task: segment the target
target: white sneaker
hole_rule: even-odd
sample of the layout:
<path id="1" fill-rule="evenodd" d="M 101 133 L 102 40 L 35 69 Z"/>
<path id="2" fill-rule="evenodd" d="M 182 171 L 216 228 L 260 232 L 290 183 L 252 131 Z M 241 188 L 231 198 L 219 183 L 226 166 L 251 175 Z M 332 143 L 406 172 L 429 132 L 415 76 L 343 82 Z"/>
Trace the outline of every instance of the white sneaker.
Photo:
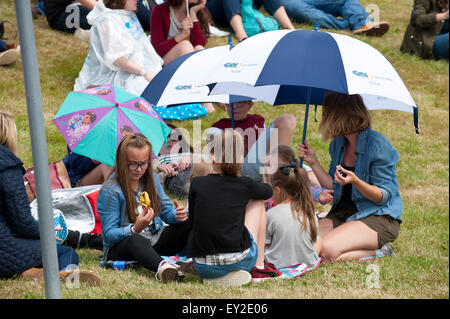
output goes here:
<path id="1" fill-rule="evenodd" d="M 235 271 L 231 272 L 224 276 L 216 278 L 208 279 L 204 278 L 203 281 L 204 284 L 212 285 L 229 286 L 241 286 L 249 283 L 252 281 L 252 277 L 250 273 L 246 271 L 242 270 L 237 270 L 239 271 Z"/>
<path id="2" fill-rule="evenodd" d="M 217 36 L 221 37 L 224 36 L 228 36 L 230 33 L 226 31 L 223 31 L 212 25 L 209 25 L 209 29 L 210 29 L 211 36 Z"/>
<path id="3" fill-rule="evenodd" d="M 74 36 L 84 41 L 90 41 L 90 30 L 86 30 L 79 28 L 77 28 L 74 33 Z"/>
<path id="4" fill-rule="evenodd" d="M 20 46 L 15 47 L 17 48 L 6 50 L 7 51 L 0 52 L 0 65 L 8 65 L 12 64 L 16 62 L 20 56 Z"/>
<path id="5" fill-rule="evenodd" d="M 167 282 L 168 281 L 182 281 L 184 277 L 184 274 L 174 265 L 166 261 L 162 261 L 158 268 L 158 270 L 155 276 L 157 281 Z"/>

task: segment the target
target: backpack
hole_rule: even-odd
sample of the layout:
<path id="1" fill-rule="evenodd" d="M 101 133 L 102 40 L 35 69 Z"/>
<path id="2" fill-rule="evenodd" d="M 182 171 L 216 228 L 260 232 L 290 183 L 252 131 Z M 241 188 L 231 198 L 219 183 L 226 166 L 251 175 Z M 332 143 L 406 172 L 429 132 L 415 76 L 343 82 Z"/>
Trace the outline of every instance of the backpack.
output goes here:
<path id="1" fill-rule="evenodd" d="M 10 22 L 6 20 L 1 20 L 0 23 L 0 40 L 15 40 L 17 37 L 17 30 L 15 26 Z M 14 36 L 6 37 L 4 37 L 5 33 L 5 24 L 7 23 L 13 27 L 15 33 Z M 7 33 L 9 33 L 8 31 Z"/>
<path id="2" fill-rule="evenodd" d="M 268 31 L 279 30 L 279 26 L 276 20 L 272 17 L 267 17 L 253 7 L 253 0 L 241 0 L 241 14 L 243 25 L 248 37 L 250 37 L 256 34 Z"/>

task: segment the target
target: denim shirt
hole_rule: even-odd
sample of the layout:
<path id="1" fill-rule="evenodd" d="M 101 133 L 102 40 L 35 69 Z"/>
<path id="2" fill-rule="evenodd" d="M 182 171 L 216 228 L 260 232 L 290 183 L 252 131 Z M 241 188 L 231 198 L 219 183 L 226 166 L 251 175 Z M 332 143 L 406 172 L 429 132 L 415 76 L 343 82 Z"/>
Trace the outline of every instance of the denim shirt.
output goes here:
<path id="1" fill-rule="evenodd" d="M 131 225 L 124 226 L 126 211 L 126 201 L 122 190 L 118 182 L 112 182 L 108 180 L 102 188 L 98 196 L 97 203 L 97 209 L 100 216 L 101 222 L 103 241 L 103 245 L 107 247 L 113 247 L 127 237 L 132 235 L 131 230 Z M 152 233 L 154 233 L 163 226 L 163 221 L 168 224 L 180 223 L 175 217 L 176 213 L 176 209 L 173 205 L 170 199 L 165 193 L 161 185 L 158 175 L 153 172 L 153 177 L 161 208 L 161 212 L 160 216 L 155 216 L 151 225 L 149 226 Z M 114 173 L 109 179 L 115 177 Z"/>
<path id="2" fill-rule="evenodd" d="M 379 187 L 382 194 L 382 200 L 376 203 L 368 199 L 359 192 L 356 187 L 352 187 L 352 198 L 358 210 L 358 212 L 348 218 L 347 221 L 358 220 L 366 217 L 370 215 L 383 215 L 387 214 L 401 222 L 401 214 L 403 207 L 402 201 L 398 191 L 398 185 L 396 173 L 396 165 L 399 160 L 399 156 L 397 152 L 383 135 L 370 129 L 359 132 L 355 153 L 356 157 L 355 166 L 355 173 L 358 178 L 367 183 Z M 337 165 L 342 165 L 345 151 L 345 146 L 346 142 L 345 137 L 338 137 L 331 142 L 329 149 L 331 160 L 328 174 L 329 173 L 333 180 L 334 197 L 330 212 L 332 212 L 342 197 L 343 187 L 334 181 L 334 176 Z"/>

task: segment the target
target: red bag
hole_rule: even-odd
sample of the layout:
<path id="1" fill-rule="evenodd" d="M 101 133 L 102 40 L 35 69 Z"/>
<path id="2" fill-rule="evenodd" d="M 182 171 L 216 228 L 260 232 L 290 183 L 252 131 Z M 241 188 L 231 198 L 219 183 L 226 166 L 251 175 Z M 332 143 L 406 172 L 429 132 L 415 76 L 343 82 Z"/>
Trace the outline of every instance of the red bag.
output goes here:
<path id="1" fill-rule="evenodd" d="M 70 178 L 69 178 L 66 167 L 62 161 L 56 162 L 50 162 L 49 164 L 50 184 L 51 190 L 60 189 L 71 188 Z M 29 168 L 24 175 L 25 186 L 28 198 L 30 204 L 36 197 L 35 180 L 34 172 L 34 168 Z"/>
<path id="2" fill-rule="evenodd" d="M 100 234 L 102 233 L 101 226 L 100 217 L 97 211 L 97 198 L 100 191 L 101 190 L 96 190 L 98 191 L 95 191 L 85 195 L 88 199 L 91 205 L 92 209 L 94 213 L 95 221 L 95 225 L 93 231 L 90 233 L 93 234 Z"/>

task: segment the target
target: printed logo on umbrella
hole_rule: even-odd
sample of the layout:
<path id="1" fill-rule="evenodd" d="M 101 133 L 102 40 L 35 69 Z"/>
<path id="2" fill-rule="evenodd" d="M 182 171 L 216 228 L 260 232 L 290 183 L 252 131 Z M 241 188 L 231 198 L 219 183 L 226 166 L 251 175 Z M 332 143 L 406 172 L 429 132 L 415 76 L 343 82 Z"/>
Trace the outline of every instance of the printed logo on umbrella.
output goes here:
<path id="1" fill-rule="evenodd" d="M 372 74 L 360 71 L 354 70 L 353 69 L 352 73 L 357 76 L 360 77 L 371 80 L 376 80 L 374 79 L 388 81 L 394 81 L 392 80 L 394 79 L 377 76 L 376 76 Z M 381 85 L 379 83 L 373 82 L 373 84 Z M 372 83 L 371 81 L 370 83 Z"/>
<path id="2" fill-rule="evenodd" d="M 240 69 L 244 67 L 254 67 L 259 65 L 257 64 L 245 64 L 241 62 L 235 63 L 237 62 L 228 62 L 223 65 L 223 67 L 228 69 L 232 69 L 231 72 L 233 73 L 237 73 L 241 72 Z"/>
<path id="3" fill-rule="evenodd" d="M 189 85 L 179 85 L 174 88 L 179 91 L 180 90 L 189 90 L 198 88 L 200 86 L 197 84 L 193 84 Z"/>

